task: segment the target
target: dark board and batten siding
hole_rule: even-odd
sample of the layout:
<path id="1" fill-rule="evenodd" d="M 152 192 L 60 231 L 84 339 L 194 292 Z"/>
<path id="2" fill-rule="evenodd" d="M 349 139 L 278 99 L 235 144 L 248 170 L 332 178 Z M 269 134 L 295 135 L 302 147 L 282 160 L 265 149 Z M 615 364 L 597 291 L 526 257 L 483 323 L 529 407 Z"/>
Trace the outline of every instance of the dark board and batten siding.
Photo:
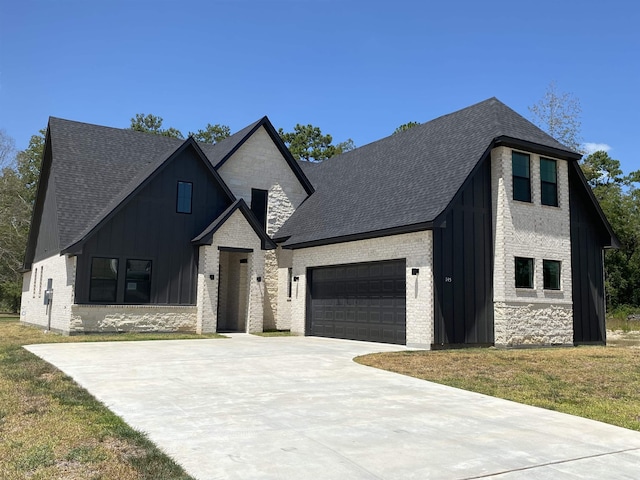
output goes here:
<path id="1" fill-rule="evenodd" d="M 575 168 L 580 168 L 576 165 L 571 166 L 569 180 L 570 184 L 571 246 L 572 288 L 574 340 L 574 344 L 604 344 L 606 340 L 604 288 L 603 249 L 608 239 L 603 237 L 601 222 L 596 211 L 582 185 Z"/>
<path id="2" fill-rule="evenodd" d="M 444 228 L 434 228 L 435 341 L 434 348 L 459 345 L 494 345 L 493 288 L 493 248 L 492 241 L 491 164 L 487 157 L 480 166 L 446 212 Z"/>
<path id="3" fill-rule="evenodd" d="M 126 259 L 152 260 L 150 304 L 192 305 L 196 303 L 196 289 L 198 250 L 189 243 L 229 206 L 229 201 L 210 171 L 192 149 L 188 148 L 174 159 L 113 217 L 107 222 L 85 243 L 82 253 L 78 257 L 76 283 L 76 303 L 89 303 L 89 292 L 91 259 L 95 257 L 118 258 L 119 264 L 117 303 L 124 303 L 124 268 Z M 193 182 L 192 214 L 176 213 L 177 181 Z"/>
<path id="4" fill-rule="evenodd" d="M 49 147 L 45 152 L 46 157 L 42 164 L 48 166 L 47 172 L 43 172 L 43 176 L 39 181 L 48 183 L 45 192 L 45 197 L 43 203 L 40 222 L 34 222 L 36 228 L 39 228 L 33 261 L 36 262 L 59 253 L 60 249 L 58 239 L 58 230 L 55 191 L 55 173 L 51 169 L 52 165 L 51 160 L 51 150 Z"/>

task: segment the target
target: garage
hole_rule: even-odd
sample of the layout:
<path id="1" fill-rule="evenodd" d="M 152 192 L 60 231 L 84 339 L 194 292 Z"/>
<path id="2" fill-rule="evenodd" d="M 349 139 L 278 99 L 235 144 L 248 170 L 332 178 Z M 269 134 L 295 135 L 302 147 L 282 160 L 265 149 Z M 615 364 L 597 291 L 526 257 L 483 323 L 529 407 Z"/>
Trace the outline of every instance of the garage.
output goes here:
<path id="1" fill-rule="evenodd" d="M 307 326 L 306 331 L 308 335 L 377 342 L 400 344 L 406 344 L 406 260 L 395 260 L 309 268 L 307 272 L 308 285 L 307 294 Z"/>

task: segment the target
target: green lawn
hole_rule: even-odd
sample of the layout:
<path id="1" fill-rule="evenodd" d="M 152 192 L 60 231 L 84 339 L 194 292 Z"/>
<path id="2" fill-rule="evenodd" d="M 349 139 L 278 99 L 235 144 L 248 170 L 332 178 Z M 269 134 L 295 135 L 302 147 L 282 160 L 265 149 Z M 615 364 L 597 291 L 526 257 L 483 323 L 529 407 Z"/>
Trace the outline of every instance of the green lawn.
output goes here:
<path id="1" fill-rule="evenodd" d="M 92 335 L 68 337 L 45 333 L 37 328 L 20 325 L 16 316 L 0 316 L 0 479 L 13 480 L 30 478 L 39 480 L 56 479 L 132 480 L 137 479 L 192 479 L 181 467 L 155 447 L 145 436 L 131 428 L 67 376 L 39 358 L 21 347 L 26 344 L 99 341 L 148 340 L 197 338 L 221 338 L 217 335 L 164 334 L 136 334 Z"/>
<path id="2" fill-rule="evenodd" d="M 375 354 L 363 356 L 356 359 L 359 363 L 459 388 L 592 419 L 640 431 L 640 344 L 637 340 L 630 343 L 622 341 L 619 347 L 593 347 L 499 350 L 494 348 L 435 351 L 418 351 Z"/>

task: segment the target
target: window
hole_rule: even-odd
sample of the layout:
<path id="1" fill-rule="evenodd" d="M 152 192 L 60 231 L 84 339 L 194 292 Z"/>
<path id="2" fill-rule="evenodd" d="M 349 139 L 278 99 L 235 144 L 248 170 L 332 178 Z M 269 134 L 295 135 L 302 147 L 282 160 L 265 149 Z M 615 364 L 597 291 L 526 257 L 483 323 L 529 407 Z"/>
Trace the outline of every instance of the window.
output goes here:
<path id="1" fill-rule="evenodd" d="M 91 302 L 110 303 L 115 303 L 116 299 L 118 268 L 118 259 L 108 258 L 93 258 L 91 266 L 90 289 L 89 298 Z"/>
<path id="2" fill-rule="evenodd" d="M 515 257 L 515 284 L 516 288 L 533 288 L 534 286 L 533 277 L 534 279 L 534 263 L 533 259 L 529 258 Z"/>
<path id="3" fill-rule="evenodd" d="M 38 269 L 36 268 L 33 270 L 34 274 L 34 280 L 33 287 L 32 298 L 35 298 L 36 293 L 37 281 L 38 273 Z"/>
<path id="4" fill-rule="evenodd" d="M 540 165 L 541 187 L 541 202 L 543 205 L 558 206 L 557 183 L 557 166 L 555 160 L 540 158 Z"/>
<path id="5" fill-rule="evenodd" d="M 185 213 L 190 214 L 192 211 L 192 193 L 193 187 L 192 183 L 179 181 L 177 191 L 177 204 L 176 209 L 177 213 Z"/>
<path id="6" fill-rule="evenodd" d="M 251 189 L 251 210 L 254 214 L 256 218 L 266 232 L 267 201 L 268 199 L 268 191 L 256 189 Z"/>
<path id="7" fill-rule="evenodd" d="M 513 199 L 516 200 L 526 202 L 531 202 L 530 166 L 530 160 L 529 155 L 517 152 L 512 152 L 512 165 L 513 187 Z"/>
<path id="8" fill-rule="evenodd" d="M 133 303 L 138 304 L 150 302 L 150 288 L 151 266 L 152 262 L 149 260 L 128 260 L 126 262 L 125 291 L 124 296 L 124 303 Z"/>
<path id="9" fill-rule="evenodd" d="M 555 290 L 560 290 L 560 262 L 551 260 L 543 260 L 543 275 L 544 289 Z"/>
<path id="10" fill-rule="evenodd" d="M 292 296 L 292 278 L 293 280 L 292 272 L 292 268 L 288 268 L 288 281 L 287 298 L 289 298 L 289 300 Z"/>
<path id="11" fill-rule="evenodd" d="M 41 296 L 42 288 L 43 270 L 43 266 L 41 266 L 40 269 L 40 276 L 38 294 L 39 299 Z"/>

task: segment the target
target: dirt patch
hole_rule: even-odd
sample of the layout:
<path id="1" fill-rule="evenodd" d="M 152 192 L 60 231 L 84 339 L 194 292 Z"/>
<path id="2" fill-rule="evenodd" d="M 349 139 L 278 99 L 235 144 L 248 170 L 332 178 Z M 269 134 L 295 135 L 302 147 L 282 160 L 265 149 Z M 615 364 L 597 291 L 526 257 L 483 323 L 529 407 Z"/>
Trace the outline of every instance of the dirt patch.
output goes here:
<path id="1" fill-rule="evenodd" d="M 607 331 L 607 345 L 614 347 L 624 347 L 629 348 L 640 349 L 640 331 L 628 331 L 616 330 L 614 331 Z"/>

